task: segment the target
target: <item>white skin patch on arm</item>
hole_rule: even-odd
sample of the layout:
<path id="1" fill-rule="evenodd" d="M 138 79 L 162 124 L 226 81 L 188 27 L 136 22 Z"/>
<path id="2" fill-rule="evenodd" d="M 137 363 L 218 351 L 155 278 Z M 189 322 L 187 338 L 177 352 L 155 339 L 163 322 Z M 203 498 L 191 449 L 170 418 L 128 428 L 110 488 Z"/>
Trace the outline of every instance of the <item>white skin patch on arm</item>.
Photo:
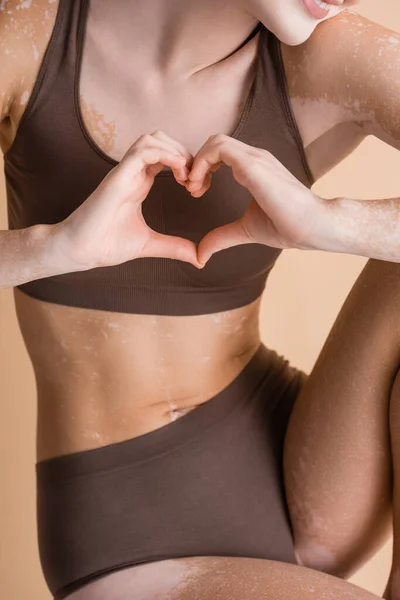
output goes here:
<path id="1" fill-rule="evenodd" d="M 302 45 L 291 48 L 284 46 L 285 64 L 290 84 L 290 96 L 294 103 L 304 107 L 313 104 L 315 109 L 334 115 L 334 120 L 342 122 L 351 121 L 358 124 L 367 135 L 372 134 L 395 147 L 400 148 L 400 34 L 365 18 L 356 13 L 346 10 L 337 16 L 320 24 L 309 39 Z"/>
<path id="2" fill-rule="evenodd" d="M 1 63 L 0 76 L 0 119 L 4 120 L 8 116 L 17 125 L 32 92 L 45 51 L 53 29 L 58 6 L 57 0 L 51 3 L 46 0 L 0 0 L 0 59 Z"/>

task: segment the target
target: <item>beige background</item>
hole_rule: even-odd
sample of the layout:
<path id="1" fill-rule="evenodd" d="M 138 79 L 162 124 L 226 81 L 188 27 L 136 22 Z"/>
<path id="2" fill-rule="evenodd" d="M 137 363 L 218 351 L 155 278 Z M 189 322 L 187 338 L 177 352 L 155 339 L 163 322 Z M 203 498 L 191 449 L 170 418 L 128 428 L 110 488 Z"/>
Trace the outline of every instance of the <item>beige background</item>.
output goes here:
<path id="1" fill-rule="evenodd" d="M 36 406 L 33 371 L 19 331 L 13 304 L 12 289 L 0 291 L 0 388 L 1 406 L 0 429 L 0 575 L 0 597 L 9 600 L 50 600 L 40 568 L 37 546 L 35 514 L 35 481 L 34 477 Z M 353 283 L 366 262 L 365 258 L 349 255 L 290 250 L 283 253 L 269 280 L 267 293 L 263 299 L 261 324 L 263 341 L 287 356 L 295 365 L 307 370 L 311 369 L 338 312 Z M 400 169 L 400 153 L 370 137 L 345 161 L 315 186 L 316 192 L 327 197 L 343 196 L 368 199 L 400 196 L 400 182 L 397 175 Z M 390 542 L 351 580 L 371 591 L 382 595 L 389 571 L 391 555 Z M 357 10 L 369 18 L 400 32 L 400 9 L 397 0 L 363 0 Z M 6 206 L 3 178 L 0 174 L 0 229 L 6 229 Z"/>

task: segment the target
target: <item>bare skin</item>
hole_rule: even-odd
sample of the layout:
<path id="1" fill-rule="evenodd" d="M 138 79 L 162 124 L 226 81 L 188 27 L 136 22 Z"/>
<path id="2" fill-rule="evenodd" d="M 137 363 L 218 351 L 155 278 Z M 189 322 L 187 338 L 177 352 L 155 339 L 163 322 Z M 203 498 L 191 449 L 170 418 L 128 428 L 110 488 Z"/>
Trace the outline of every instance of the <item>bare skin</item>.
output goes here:
<path id="1" fill-rule="evenodd" d="M 234 379 L 253 353 L 259 342 L 258 320 L 260 299 L 247 306 L 219 314 L 182 317 L 120 314 L 55 305 L 34 299 L 14 288 L 16 306 L 23 334 L 34 365 L 37 380 L 39 411 L 37 447 L 37 459 L 41 460 L 62 454 L 93 448 L 139 435 L 165 424 L 210 398 Z M 177 81 L 163 80 L 161 71 L 152 85 L 142 83 L 147 74 L 143 65 L 130 64 L 130 80 L 122 79 L 121 85 L 133 84 L 132 97 L 122 109 L 115 102 L 123 93 L 106 94 L 108 65 L 111 71 L 120 50 L 113 42 L 96 45 L 96 30 L 109 15 L 99 2 L 88 19 L 80 82 L 81 111 L 86 128 L 98 146 L 111 158 L 120 160 L 133 140 L 144 132 L 160 129 L 175 137 L 194 155 L 206 138 L 214 132 L 232 133 L 242 110 L 251 85 L 251 68 L 255 60 L 259 35 L 240 51 L 215 68 L 206 69 L 198 81 L 178 80 L 182 93 L 176 94 Z M 27 10 L 10 14 L 9 27 L 21 32 L 34 21 L 36 44 L 26 32 L 25 56 L 29 59 L 19 80 L 14 72 L 21 67 L 16 57 L 12 70 L 16 96 L 9 110 L 10 118 L 3 128 L 2 149 L 4 154 L 11 145 L 35 81 L 38 68 L 53 28 L 58 3 L 36 2 Z M 258 20 L 254 18 L 244 24 L 236 45 L 251 32 Z M 203 98 L 218 85 L 218 103 L 213 102 L 212 112 Z M 195 346 L 187 348 L 188 326 L 196 342 Z M 132 402 L 131 389 L 137 390 L 137 402 Z M 113 397 L 113 413 L 107 407 L 109 397 Z M 107 387 L 101 374 L 106 372 L 103 365 L 107 365 Z M 126 115 L 124 121 L 115 118 L 119 111 Z M 61 423 L 59 428 L 48 427 L 48 423 Z M 129 340 L 142 339 L 140 347 Z M 137 115 L 137 119 L 129 119 L 130 111 Z M 176 95 L 184 99 L 177 106 Z M 63 368 L 57 369 L 54 357 Z M 302 135 L 309 138 L 307 131 L 302 131 Z"/>
<path id="2" fill-rule="evenodd" d="M 300 566 L 259 559 L 232 557 L 190 557 L 182 559 L 156 562 L 157 574 L 157 582 L 154 581 L 154 563 L 140 565 L 133 569 L 125 569 L 94 582 L 68 596 L 68 600 L 167 600 L 295 600 L 377 600 L 378 597 L 354 585 L 334 577 Z"/>
<path id="3" fill-rule="evenodd" d="M 209 399 L 238 375 L 259 344 L 259 301 L 238 309 L 217 314 L 181 317 L 122 314 L 55 305 L 31 298 L 14 288 L 18 319 L 35 372 L 38 392 L 38 460 L 98 447 L 147 433 L 175 419 Z M 357 366 L 363 333 L 370 324 L 368 311 L 360 318 L 350 346 L 346 337 L 355 313 L 365 301 L 362 294 L 352 296 L 359 304 L 346 311 L 335 338 L 305 388 L 288 442 L 288 486 L 292 516 L 303 561 L 318 568 L 339 572 L 350 571 L 380 545 L 389 532 L 390 498 L 390 463 L 389 430 L 385 418 L 398 361 L 398 319 L 395 309 L 400 291 L 387 283 L 384 307 L 373 329 L 374 343 L 388 344 L 378 369 L 374 352 L 367 356 L 357 372 L 353 369 L 339 380 L 333 398 L 329 396 L 324 377 L 333 370 L 344 348 L 348 346 L 347 364 Z M 107 155 L 118 161 L 141 133 L 161 129 L 181 142 L 194 155 L 207 137 L 217 131 L 228 134 L 235 129 L 251 84 L 251 71 L 257 51 L 258 35 L 239 51 L 223 61 L 249 34 L 263 14 L 234 14 L 222 36 L 221 21 L 214 17 L 223 7 L 211 0 L 202 2 L 204 23 L 198 37 L 215 36 L 220 45 L 211 45 L 214 55 L 200 54 L 198 39 L 191 39 L 193 54 L 181 54 L 170 41 L 179 37 L 172 27 L 170 40 L 152 36 L 155 45 L 141 43 L 147 50 L 136 60 L 135 45 L 154 20 L 152 12 L 142 11 L 140 19 L 131 6 L 132 23 L 129 27 L 121 3 L 113 3 L 112 19 L 106 2 L 92 3 L 88 21 L 80 84 L 81 111 L 90 136 Z M 332 76 L 324 62 L 323 55 L 333 64 L 344 64 L 345 46 L 353 47 L 360 30 L 370 39 L 397 39 L 394 33 L 347 12 L 319 26 L 309 41 L 300 46 L 282 46 L 290 98 L 315 181 L 334 166 L 371 133 L 399 147 L 400 129 L 390 105 L 371 116 L 372 90 L 350 73 L 353 89 L 342 82 L 329 87 Z M 143 598 L 172 598 L 299 598 L 299 581 L 304 583 L 302 598 L 332 597 L 332 585 L 336 585 L 334 598 L 370 598 L 374 596 L 344 582 L 298 567 L 253 559 L 204 557 L 152 563 L 111 574 L 70 596 L 76 600 L 121 597 L 130 585 L 143 585 Z M 7 70 L 0 130 L 2 152 L 10 148 L 34 84 L 41 60 L 54 25 L 58 3 L 38 0 L 22 10 L 20 1 L 8 0 L 9 13 L 0 15 L 9 27 L 0 36 L 0 47 Z M 344 400 L 338 413 L 338 428 L 327 452 L 323 434 L 309 442 L 323 463 L 318 473 L 337 473 L 335 489 L 327 485 L 324 502 L 312 508 L 330 513 L 338 503 L 337 486 L 347 490 L 344 502 L 363 486 L 365 497 L 363 505 L 353 502 L 353 512 L 346 518 L 358 517 L 357 541 L 334 537 L 339 525 L 350 530 L 337 514 L 318 531 L 309 520 L 291 471 L 290 451 L 306 445 L 301 437 L 301 423 L 312 416 L 312 401 L 324 399 L 326 410 L 339 396 Z M 354 409 L 365 410 L 366 423 L 372 423 L 369 439 L 362 430 L 339 427 L 346 415 L 346 393 L 350 379 L 374 371 L 365 402 Z M 371 458 L 360 475 L 358 462 L 345 473 L 336 460 L 338 446 L 349 453 L 359 439 L 358 452 Z M 372 262 L 362 281 L 376 290 L 397 276 L 398 265 L 393 265 L 389 273 Z M 183 591 L 176 588 L 176 567 L 182 580 L 192 573 L 193 563 L 202 576 Z M 160 587 L 149 597 L 145 583 L 156 574 Z M 108 23 L 109 39 L 100 46 L 96 32 Z M 233 589 L 225 588 L 235 572 L 242 573 Z M 312 426 L 322 432 L 323 410 Z M 202 69 L 196 74 L 190 59 L 197 57 Z M 379 45 L 389 61 L 390 42 Z M 165 48 L 170 49 L 169 61 L 162 65 L 158 55 L 166 57 Z M 129 56 L 129 71 L 119 58 L 124 53 Z M 178 30 L 184 43 L 185 22 L 181 20 Z M 210 13 L 219 27 L 215 31 L 210 28 Z M 214 588 L 204 589 L 211 572 Z M 371 531 L 372 515 L 380 524 Z M 240 591 L 239 581 L 252 582 Z M 211 111 L 205 98 L 214 97 Z M 116 63 L 122 70 L 114 77 Z M 215 574 L 220 569 L 220 584 Z"/>

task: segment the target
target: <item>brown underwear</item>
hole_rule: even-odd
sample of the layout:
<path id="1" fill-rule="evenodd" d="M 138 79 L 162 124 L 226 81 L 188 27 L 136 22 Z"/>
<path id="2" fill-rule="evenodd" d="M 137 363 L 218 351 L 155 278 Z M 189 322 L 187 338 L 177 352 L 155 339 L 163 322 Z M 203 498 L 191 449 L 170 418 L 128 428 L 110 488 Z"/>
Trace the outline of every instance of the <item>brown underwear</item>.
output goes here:
<path id="1" fill-rule="evenodd" d="M 38 540 L 41 564 L 48 587 L 56 600 L 60 600 L 91 581 L 115 570 L 141 563 L 190 556 L 234 556 L 260 558 L 296 563 L 283 485 L 282 458 L 284 435 L 293 404 L 307 376 L 274 351 L 261 344 L 246 366 L 230 384 L 207 402 L 171 423 L 135 438 L 98 448 L 44 460 L 36 463 Z"/>

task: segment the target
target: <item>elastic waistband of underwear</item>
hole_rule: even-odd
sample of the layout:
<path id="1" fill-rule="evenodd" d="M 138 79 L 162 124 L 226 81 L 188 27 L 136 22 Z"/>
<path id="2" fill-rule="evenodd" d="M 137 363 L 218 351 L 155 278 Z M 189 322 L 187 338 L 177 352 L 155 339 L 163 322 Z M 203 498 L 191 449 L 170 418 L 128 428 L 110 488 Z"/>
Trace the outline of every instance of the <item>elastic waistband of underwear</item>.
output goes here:
<path id="1" fill-rule="evenodd" d="M 216 424 L 233 412 L 235 408 L 252 396 L 260 384 L 274 374 L 273 362 L 279 357 L 275 351 L 260 343 L 256 351 L 234 380 L 214 396 L 193 410 L 174 421 L 149 432 L 130 439 L 100 447 L 59 456 L 37 462 L 35 466 L 38 485 L 99 472 L 130 466 L 168 452 L 203 434 L 206 429 Z"/>

